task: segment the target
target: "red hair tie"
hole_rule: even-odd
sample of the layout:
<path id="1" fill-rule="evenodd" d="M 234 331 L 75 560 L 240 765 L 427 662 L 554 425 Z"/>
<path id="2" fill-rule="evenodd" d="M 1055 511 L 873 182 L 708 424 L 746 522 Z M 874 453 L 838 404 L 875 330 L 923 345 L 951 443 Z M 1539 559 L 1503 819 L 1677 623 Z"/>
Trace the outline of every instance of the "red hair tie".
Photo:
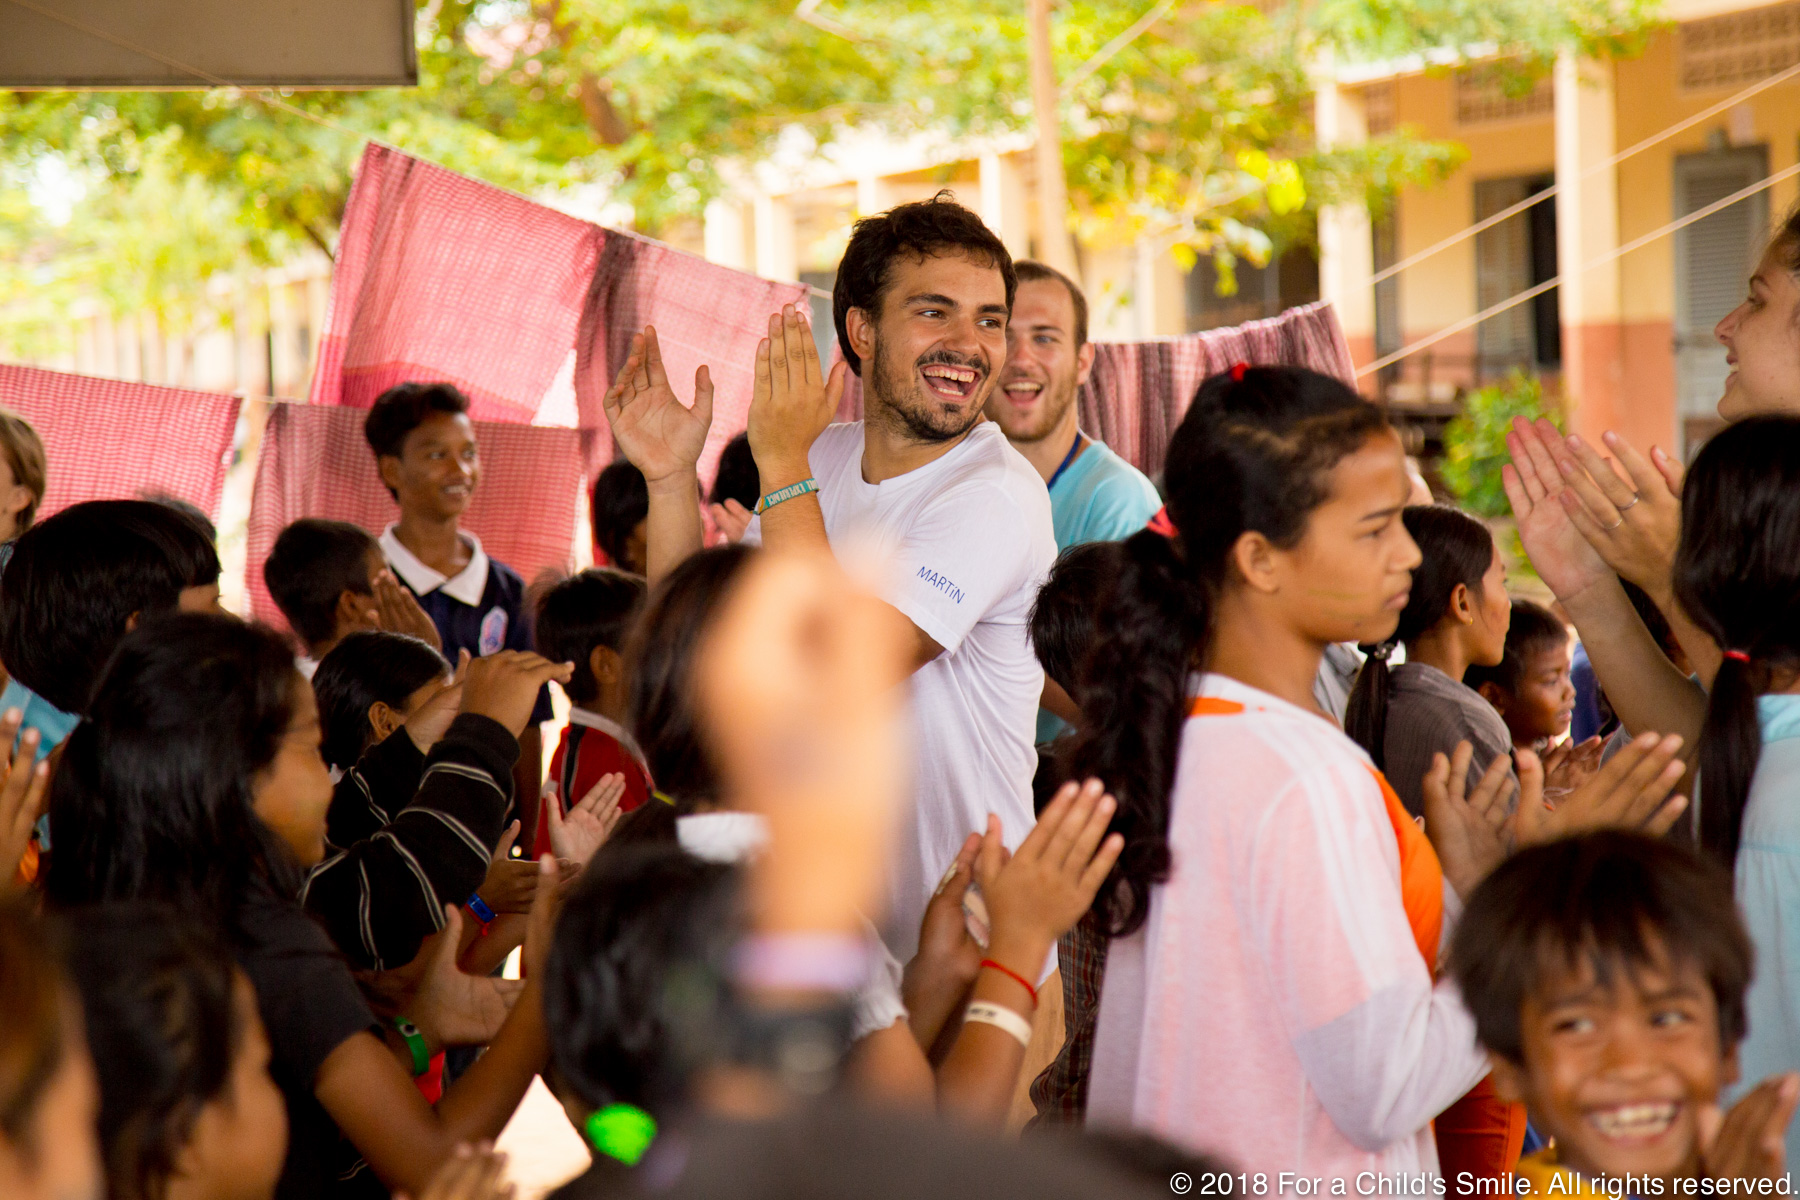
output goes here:
<path id="1" fill-rule="evenodd" d="M 1740 663 L 1747 664 L 1751 662 L 1750 656 L 1745 652 L 1737 650 L 1727 650 L 1723 652 L 1723 657 Z"/>
<path id="2" fill-rule="evenodd" d="M 1157 511 L 1147 522 L 1146 529 L 1172 540 L 1177 534 L 1176 528 L 1169 517 L 1166 506 Z"/>
<path id="3" fill-rule="evenodd" d="M 1240 382 L 1244 379 L 1245 373 L 1249 367 L 1248 363 L 1243 361 L 1239 361 L 1232 364 L 1229 370 L 1233 382 Z"/>

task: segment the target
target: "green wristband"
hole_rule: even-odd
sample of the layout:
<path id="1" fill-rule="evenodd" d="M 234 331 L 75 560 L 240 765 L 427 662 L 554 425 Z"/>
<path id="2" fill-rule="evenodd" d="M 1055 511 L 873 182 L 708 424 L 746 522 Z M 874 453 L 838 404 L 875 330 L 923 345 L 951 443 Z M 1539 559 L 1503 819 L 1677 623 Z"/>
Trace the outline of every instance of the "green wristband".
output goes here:
<path id="1" fill-rule="evenodd" d="M 759 515 L 788 500 L 819 490 L 815 479 L 809 477 L 799 482 L 780 489 L 762 497 L 756 507 L 756 513 Z"/>
<path id="2" fill-rule="evenodd" d="M 404 1017 L 395 1017 L 392 1025 L 405 1042 L 411 1054 L 413 1067 L 413 1075 L 415 1079 L 425 1074 L 430 1067 L 431 1055 L 424 1036 L 416 1026 Z"/>

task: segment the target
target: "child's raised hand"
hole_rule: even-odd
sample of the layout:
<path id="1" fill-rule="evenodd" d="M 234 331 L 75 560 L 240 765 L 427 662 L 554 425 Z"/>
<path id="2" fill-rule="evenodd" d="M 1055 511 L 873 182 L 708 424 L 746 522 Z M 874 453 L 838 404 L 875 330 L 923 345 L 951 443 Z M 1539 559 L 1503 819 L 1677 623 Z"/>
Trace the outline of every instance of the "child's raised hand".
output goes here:
<path id="1" fill-rule="evenodd" d="M 1468 772 L 1474 752 L 1470 741 L 1460 742 L 1450 757 L 1438 752 L 1423 780 L 1425 830 L 1438 856 L 1445 876 L 1459 897 L 1466 899 L 1474 889 L 1510 852 L 1507 828 L 1508 807 L 1514 788 L 1506 755 L 1498 756 L 1490 765 L 1473 791 L 1465 794 Z"/>
<path id="2" fill-rule="evenodd" d="M 558 860 L 585 865 L 608 838 L 624 815 L 619 807 L 625 792 L 625 776 L 621 773 L 611 773 L 602 776 L 580 801 L 563 814 L 553 786 L 548 786 L 540 804 L 547 816 L 550 845 Z"/>
<path id="3" fill-rule="evenodd" d="M 1546 794 L 1554 796 L 1562 796 L 1584 785 L 1598 772 L 1605 745 L 1605 741 L 1596 734 L 1578 745 L 1568 740 L 1555 747 L 1543 757 Z"/>
<path id="4" fill-rule="evenodd" d="M 1601 828 L 1636 830 L 1659 836 L 1671 828 L 1687 807 L 1686 797 L 1669 795 L 1686 769 L 1677 756 L 1684 742 L 1680 736 L 1646 733 L 1636 738 L 1583 785 L 1561 800 L 1553 811 L 1543 801 L 1541 764 L 1530 750 L 1517 753 L 1522 796 L 1513 819 L 1516 846 L 1535 844 Z"/>
<path id="5" fill-rule="evenodd" d="M 36 757 L 41 735 L 34 729 L 28 729 L 21 738 L 18 731 L 24 717 L 21 709 L 8 709 L 0 718 L 0 750 L 6 754 L 4 776 L 0 780 L 0 891 L 9 890 L 17 880 L 20 865 L 29 844 L 33 827 L 43 809 L 50 773 L 50 758 L 39 764 Z"/>
<path id="6" fill-rule="evenodd" d="M 554 663 L 535 652 L 500 651 L 474 660 L 468 664 L 462 686 L 461 712 L 487 716 L 504 726 L 516 737 L 521 735 L 530 719 L 540 688 L 551 680 L 566 684 L 573 676 L 573 663 Z"/>
<path id="7" fill-rule="evenodd" d="M 1790 1073 L 1766 1080 L 1741 1099 L 1728 1113 L 1722 1114 L 1715 1104 L 1699 1111 L 1701 1175 L 1713 1179 L 1778 1180 L 1785 1174 L 1785 1135 L 1800 1098 L 1800 1074 Z"/>
<path id="8" fill-rule="evenodd" d="M 734 544 L 741 541 L 754 515 L 751 511 L 736 500 L 729 498 L 721 504 L 712 504 L 707 506 L 716 527 L 723 536 L 726 542 Z"/>
<path id="9" fill-rule="evenodd" d="M 1085 914 L 1124 846 L 1122 835 L 1106 833 L 1117 803 L 1096 778 L 1081 783 L 1067 782 L 1046 807 L 1034 827 L 1008 861 L 1004 854 L 998 817 L 991 817 L 975 867 L 991 923 L 990 956 L 1024 973 L 1034 975 L 1052 945 Z"/>
<path id="10" fill-rule="evenodd" d="M 440 634 L 435 624 L 422 608 L 411 591 L 401 585 L 391 571 L 383 570 L 373 578 L 373 592 L 379 626 L 385 631 L 417 637 L 441 652 L 443 647 Z"/>
<path id="11" fill-rule="evenodd" d="M 402 1010 L 434 1046 L 457 1045 L 485 1045 L 497 1034 L 524 985 L 521 981 L 470 976 L 457 966 L 463 920 L 457 907 L 446 905 L 446 927 L 423 944 L 419 958 L 424 961 L 415 992 Z"/>
<path id="12" fill-rule="evenodd" d="M 538 882 L 538 865 L 530 859 L 512 859 L 511 850 L 521 830 L 521 823 L 516 819 L 503 832 L 477 894 L 494 913 L 526 914 L 531 910 Z"/>
<path id="13" fill-rule="evenodd" d="M 427 754 L 444 735 L 462 707 L 464 681 L 470 660 L 469 651 L 459 650 L 457 666 L 449 681 L 432 694 L 405 722 L 403 726 L 419 751 Z"/>

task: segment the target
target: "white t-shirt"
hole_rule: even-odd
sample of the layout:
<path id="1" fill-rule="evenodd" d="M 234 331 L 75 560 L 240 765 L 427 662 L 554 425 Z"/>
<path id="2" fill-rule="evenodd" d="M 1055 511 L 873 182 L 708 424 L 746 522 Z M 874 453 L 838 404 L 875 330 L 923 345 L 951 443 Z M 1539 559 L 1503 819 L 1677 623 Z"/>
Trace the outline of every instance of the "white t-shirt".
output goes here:
<path id="1" fill-rule="evenodd" d="M 831 425 L 815 441 L 809 455 L 829 540 L 840 557 L 851 547 L 876 549 L 887 564 L 882 596 L 943 648 L 943 653 L 911 676 L 913 817 L 900 833 L 883 936 L 896 957 L 907 962 L 916 950 L 919 924 L 930 896 L 969 833 L 984 830 L 990 811 L 1001 818 L 1006 846 L 1017 847 L 1034 823 L 1031 784 L 1037 761 L 1033 738 L 1044 675 L 1028 641 L 1027 616 L 1056 553 L 1048 494 L 1038 473 L 1009 445 L 997 426 L 983 421 L 941 459 L 876 485 L 863 479 L 864 426 L 860 423 Z M 744 535 L 749 544 L 761 544 L 759 518 Z"/>

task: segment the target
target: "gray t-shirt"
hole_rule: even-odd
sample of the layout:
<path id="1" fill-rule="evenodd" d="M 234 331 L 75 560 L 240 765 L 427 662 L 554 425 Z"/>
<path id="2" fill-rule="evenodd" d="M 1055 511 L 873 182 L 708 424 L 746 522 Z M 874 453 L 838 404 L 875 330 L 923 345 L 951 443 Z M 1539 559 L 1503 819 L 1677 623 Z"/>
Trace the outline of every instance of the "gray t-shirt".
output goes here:
<path id="1" fill-rule="evenodd" d="M 1384 739 L 1384 774 L 1409 812 L 1416 816 L 1423 814 L 1423 780 L 1436 753 L 1451 755 L 1458 743 L 1467 739 L 1474 748 L 1466 785 L 1472 789 L 1496 757 L 1511 755 L 1512 743 L 1507 726 L 1494 708 L 1480 694 L 1431 665 L 1409 662 L 1392 667 Z"/>

